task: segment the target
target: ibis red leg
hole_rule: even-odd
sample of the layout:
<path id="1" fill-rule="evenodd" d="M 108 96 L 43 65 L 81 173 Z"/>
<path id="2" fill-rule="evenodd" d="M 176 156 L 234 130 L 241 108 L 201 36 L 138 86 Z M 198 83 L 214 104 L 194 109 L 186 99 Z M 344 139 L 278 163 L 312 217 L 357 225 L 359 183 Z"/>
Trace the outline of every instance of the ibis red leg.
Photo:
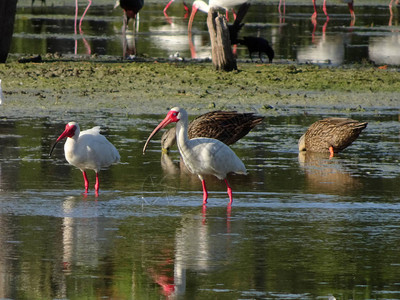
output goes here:
<path id="1" fill-rule="evenodd" d="M 227 186 L 227 192 L 230 200 L 229 205 L 231 205 L 233 201 L 232 191 L 231 187 L 230 187 L 228 182 L 226 178 L 225 181 L 225 182 Z"/>
<path id="2" fill-rule="evenodd" d="M 85 184 L 85 192 L 87 192 L 89 187 L 89 182 L 87 178 L 87 175 L 85 171 L 82 171 Z"/>
<path id="3" fill-rule="evenodd" d="M 203 179 L 200 181 L 202 182 L 203 192 L 203 205 L 206 204 L 207 204 L 208 194 L 206 187 L 205 180 Z"/>
<path id="4" fill-rule="evenodd" d="M 330 146 L 329 149 L 330 154 L 330 158 L 334 157 L 334 151 L 332 146 Z"/>
<path id="5" fill-rule="evenodd" d="M 96 171 L 96 176 L 95 191 L 98 192 L 99 190 L 99 179 L 98 174 Z"/>

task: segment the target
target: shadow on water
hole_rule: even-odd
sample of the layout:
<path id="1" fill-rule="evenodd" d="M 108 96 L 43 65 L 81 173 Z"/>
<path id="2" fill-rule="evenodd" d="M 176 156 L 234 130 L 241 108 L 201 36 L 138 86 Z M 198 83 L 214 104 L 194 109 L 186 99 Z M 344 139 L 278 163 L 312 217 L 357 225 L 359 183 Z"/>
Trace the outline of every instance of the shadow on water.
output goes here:
<path id="1" fill-rule="evenodd" d="M 91 6 L 82 24 L 82 34 L 74 35 L 74 11 L 73 2 L 66 6 L 61 6 L 57 3 L 50 3 L 46 6 L 36 4 L 32 7 L 23 1 L 19 5 L 16 19 L 12 46 L 10 53 L 16 55 L 56 53 L 68 57 L 75 54 L 84 55 L 93 54 L 107 57 L 111 59 L 120 59 L 124 52 L 138 54 L 133 59 L 150 57 L 178 59 L 207 58 L 212 56 L 206 23 L 206 15 L 198 13 L 195 18 L 191 39 L 189 40 L 187 31 L 188 15 L 180 2 L 170 6 L 167 17 L 163 14 L 164 2 L 146 2 L 139 15 L 139 30 L 135 34 L 130 27 L 124 39 L 121 33 L 122 21 L 122 9 L 113 7 L 110 3 L 97 2 Z M 258 36 L 268 39 L 275 51 L 275 62 L 297 61 L 303 63 L 313 63 L 336 65 L 372 61 L 378 64 L 400 65 L 399 12 L 394 0 L 390 7 L 388 1 L 376 1 L 375 3 L 355 4 L 355 19 L 351 18 L 346 4 L 328 3 L 329 20 L 322 13 L 322 3 L 318 4 L 318 16 L 314 21 L 310 18 L 313 12 L 312 1 L 286 1 L 285 5 L 274 3 L 261 4 L 257 2 L 251 6 L 244 20 L 245 25 L 239 34 L 243 36 Z M 247 50 L 240 45 L 237 49 L 238 59 L 249 60 Z M 79 8 L 81 15 L 87 3 Z"/>
<path id="2" fill-rule="evenodd" d="M 49 118 L 0 120 L 0 264 L 3 275 L 0 281 L 0 298 L 20 299 L 85 298 L 139 299 L 160 297 L 194 299 L 226 298 L 231 299 L 243 298 L 304 299 L 327 298 L 333 294 L 337 299 L 360 298 L 396 298 L 398 294 L 399 263 L 397 246 L 400 241 L 398 218 L 400 211 L 398 187 L 400 172 L 398 165 L 399 130 L 398 117 L 393 111 L 386 114 L 367 113 L 348 116 L 370 124 L 353 145 L 332 159 L 319 155 L 297 154 L 297 141 L 309 125 L 322 117 L 318 115 L 269 116 L 265 121 L 232 147 L 248 168 L 249 176 L 232 176 L 230 180 L 234 193 L 234 204 L 229 208 L 224 182 L 209 179 L 209 205 L 203 209 L 200 180 L 181 169 L 177 151 L 173 150 L 169 157 L 161 156 L 159 137 L 154 139 L 144 157 L 141 151 L 145 140 L 161 116 L 141 116 L 125 117 L 105 115 L 102 121 L 105 136 L 120 150 L 121 163 L 99 173 L 102 183 L 99 198 L 91 191 L 85 197 L 81 172 L 65 162 L 62 145 L 55 149 L 54 156 L 48 157 L 49 147 L 65 125 L 51 122 Z M 77 115 L 82 129 L 96 125 Z M 88 174 L 92 182 L 95 174 Z"/>

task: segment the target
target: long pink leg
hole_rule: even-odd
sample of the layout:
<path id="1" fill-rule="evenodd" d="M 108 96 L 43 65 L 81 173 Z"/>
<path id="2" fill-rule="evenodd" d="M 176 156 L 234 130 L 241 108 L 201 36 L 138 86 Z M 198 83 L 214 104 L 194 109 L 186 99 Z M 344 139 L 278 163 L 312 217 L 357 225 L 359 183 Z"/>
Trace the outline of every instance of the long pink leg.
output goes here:
<path id="1" fill-rule="evenodd" d="M 205 183 L 205 180 L 203 179 L 200 181 L 202 182 L 203 192 L 203 205 L 207 204 L 208 194 Z"/>
<path id="2" fill-rule="evenodd" d="M 87 192 L 89 187 L 89 182 L 87 178 L 87 175 L 85 171 L 82 171 L 85 184 L 85 192 Z"/>
<path id="3" fill-rule="evenodd" d="M 314 19 L 317 17 L 317 9 L 316 5 L 315 0 L 313 0 L 313 4 L 314 12 L 311 18 Z"/>
<path id="4" fill-rule="evenodd" d="M 232 191 L 231 187 L 230 187 L 228 182 L 226 178 L 225 181 L 225 182 L 227 186 L 227 192 L 230 200 L 229 205 L 231 205 L 233 201 Z"/>
<path id="5" fill-rule="evenodd" d="M 89 3 L 88 4 L 80 20 L 79 27 L 80 32 L 82 33 L 82 31 L 81 27 L 83 19 L 85 16 L 88 10 L 92 3 L 92 0 L 88 0 Z"/>
<path id="6" fill-rule="evenodd" d="M 98 174 L 96 171 L 96 176 L 95 191 L 98 192 L 99 190 L 99 179 Z"/>
<path id="7" fill-rule="evenodd" d="M 166 13 L 166 12 L 169 7 L 172 3 L 173 1 L 174 3 L 174 0 L 170 0 L 168 4 L 165 6 L 164 10 L 163 11 L 165 15 Z"/>
<path id="8" fill-rule="evenodd" d="M 329 19 L 329 18 L 326 7 L 326 0 L 324 0 L 323 5 L 323 10 L 327 18 L 328 21 Z"/>
<path id="9" fill-rule="evenodd" d="M 75 11 L 75 17 L 74 28 L 74 32 L 76 36 L 77 33 L 77 23 L 78 7 L 78 0 L 75 1 L 76 6 Z"/>

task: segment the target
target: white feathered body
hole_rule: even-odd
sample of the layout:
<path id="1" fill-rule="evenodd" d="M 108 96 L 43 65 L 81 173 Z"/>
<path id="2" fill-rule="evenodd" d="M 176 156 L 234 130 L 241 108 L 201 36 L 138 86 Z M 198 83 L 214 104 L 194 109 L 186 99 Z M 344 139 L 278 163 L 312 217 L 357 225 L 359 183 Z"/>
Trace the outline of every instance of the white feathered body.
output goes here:
<path id="1" fill-rule="evenodd" d="M 100 134 L 100 127 L 96 126 L 91 129 L 80 132 L 75 132 L 75 134 L 72 138 L 68 138 L 64 146 L 65 157 L 68 162 L 83 171 L 89 169 L 98 172 L 114 163 L 119 162 L 120 156 L 118 151 L 104 136 Z"/>
<path id="2" fill-rule="evenodd" d="M 210 138 L 199 138 L 189 139 L 187 136 L 187 132 L 184 127 L 188 125 L 184 121 L 177 123 L 176 131 L 177 143 L 179 151 L 186 166 L 191 173 L 199 175 L 200 179 L 204 175 L 213 175 L 220 179 L 225 179 L 228 173 L 246 174 L 247 171 L 243 163 L 229 147 L 218 140 Z"/>

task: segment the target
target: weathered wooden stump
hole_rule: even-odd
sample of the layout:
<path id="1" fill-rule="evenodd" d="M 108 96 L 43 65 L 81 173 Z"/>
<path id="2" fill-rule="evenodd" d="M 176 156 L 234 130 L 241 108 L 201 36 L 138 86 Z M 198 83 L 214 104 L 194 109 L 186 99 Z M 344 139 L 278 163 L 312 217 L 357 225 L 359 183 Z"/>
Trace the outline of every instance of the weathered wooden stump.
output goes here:
<path id="1" fill-rule="evenodd" d="M 16 11 L 17 0 L 0 0 L 0 63 L 5 63 L 7 58 L 11 43 L 13 32 L 14 23 Z"/>
<path id="2" fill-rule="evenodd" d="M 230 37 L 228 26 L 226 20 L 224 16 L 215 11 L 215 9 L 211 8 L 208 13 L 207 23 L 209 32 L 212 50 L 212 60 L 214 67 L 218 70 L 230 71 L 238 69 L 237 68 L 236 60 L 232 52 Z"/>

